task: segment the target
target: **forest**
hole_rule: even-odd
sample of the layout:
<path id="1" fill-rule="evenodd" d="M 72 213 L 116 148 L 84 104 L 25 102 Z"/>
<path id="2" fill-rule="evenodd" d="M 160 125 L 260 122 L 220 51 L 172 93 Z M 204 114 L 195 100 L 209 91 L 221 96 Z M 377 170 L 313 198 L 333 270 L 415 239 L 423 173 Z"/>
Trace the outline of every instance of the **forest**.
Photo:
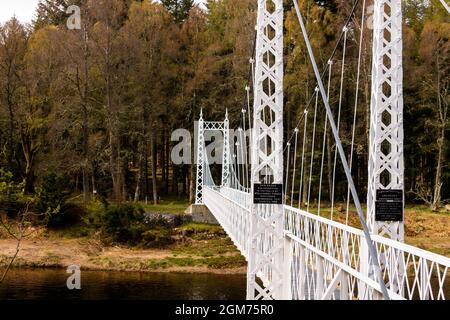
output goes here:
<path id="1" fill-rule="evenodd" d="M 157 203 L 165 198 L 185 198 L 193 201 L 196 168 L 193 164 L 175 165 L 171 160 L 171 150 L 177 142 L 171 141 L 171 133 L 180 127 L 194 132 L 194 123 L 202 109 L 207 119 L 222 120 L 228 108 L 232 128 L 239 127 L 247 100 L 245 87 L 249 85 L 249 59 L 253 56 L 257 0 L 208 0 L 204 7 L 187 0 L 140 1 L 136 0 L 40 0 L 33 23 L 25 25 L 13 17 L 0 26 L 0 198 L 3 206 L 14 207 L 25 199 L 36 199 L 33 204 L 43 212 L 59 212 L 67 198 L 79 197 L 86 206 L 94 196 L 106 202 L 150 201 Z M 404 5 L 404 69 L 405 191 L 409 203 L 425 204 L 436 211 L 450 200 L 450 110 L 449 106 L 450 62 L 450 22 L 448 14 L 438 1 L 405 0 Z M 314 76 L 292 2 L 285 0 L 285 135 L 287 139 L 295 128 L 315 87 Z M 337 40 L 338 33 L 351 10 L 353 1 L 333 0 L 299 0 L 320 67 L 325 66 Z M 353 173 L 362 200 L 366 197 L 372 48 L 372 29 L 365 27 L 362 31 L 365 35 L 362 48 L 362 63 Z M 346 152 L 350 152 L 354 97 L 351 93 L 355 85 L 356 71 L 351 71 L 344 88 L 343 113 L 340 132 Z M 356 69 L 359 45 L 361 5 L 352 19 L 348 42 L 348 65 Z M 69 30 L 65 24 L 69 16 L 65 10 L 70 4 L 81 7 L 81 29 Z M 328 180 L 323 193 L 326 199 L 331 191 L 331 164 L 335 146 L 330 137 L 326 144 L 327 158 L 325 169 Z M 331 106 L 336 109 L 339 77 L 336 73 L 331 80 Z M 347 189 L 344 172 L 337 172 L 338 189 L 344 195 Z M 370 1 L 366 1 L 367 19 L 370 20 Z M 318 132 L 325 130 L 321 123 Z"/>

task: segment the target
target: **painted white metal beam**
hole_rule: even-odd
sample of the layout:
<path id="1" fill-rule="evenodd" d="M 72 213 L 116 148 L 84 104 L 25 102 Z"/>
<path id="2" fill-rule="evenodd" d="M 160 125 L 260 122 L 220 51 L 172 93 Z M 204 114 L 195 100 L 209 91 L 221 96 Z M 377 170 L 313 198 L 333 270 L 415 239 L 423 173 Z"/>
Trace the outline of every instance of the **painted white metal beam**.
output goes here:
<path id="1" fill-rule="evenodd" d="M 403 87 L 402 38 L 402 21 L 401 0 L 375 0 L 374 14 L 372 84 L 369 148 L 369 171 L 367 208 L 367 219 L 371 233 L 399 241 L 404 241 L 404 220 L 395 222 L 385 221 L 377 221 L 376 212 L 377 190 L 400 190 L 404 193 L 404 164 L 403 143 L 404 139 L 403 120 Z M 404 208 L 404 195 L 402 205 Z"/>
<path id="2" fill-rule="evenodd" d="M 283 37 L 284 25 L 283 0 L 258 0 L 257 23 L 256 29 L 257 35 L 255 61 L 255 88 L 252 142 L 251 172 L 252 190 L 255 184 L 264 183 L 283 184 L 283 75 L 284 71 L 283 60 Z M 283 281 L 283 262 L 284 250 L 283 227 L 283 212 L 282 205 L 253 204 L 251 212 L 249 258 L 247 280 L 247 296 L 248 300 L 261 299 L 283 299 L 283 285 L 289 285 Z"/>

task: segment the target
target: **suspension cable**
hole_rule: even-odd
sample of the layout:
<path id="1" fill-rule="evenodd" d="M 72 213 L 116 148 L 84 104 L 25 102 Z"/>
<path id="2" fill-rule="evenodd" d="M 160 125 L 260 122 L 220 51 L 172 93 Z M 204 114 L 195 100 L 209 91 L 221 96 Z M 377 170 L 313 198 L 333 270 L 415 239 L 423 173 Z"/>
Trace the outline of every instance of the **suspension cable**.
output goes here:
<path id="1" fill-rule="evenodd" d="M 325 113 L 325 122 L 324 127 L 323 142 L 322 153 L 321 162 L 321 166 L 319 182 L 318 208 L 318 216 L 320 216 L 321 212 L 321 205 L 322 187 L 323 175 L 324 171 L 325 151 L 327 143 L 328 120 L 328 119 Z M 327 93 L 328 101 L 329 101 L 331 86 L 332 68 L 332 64 L 333 64 L 332 60 L 329 60 L 328 63 L 330 67 L 328 69 L 328 84 Z"/>
<path id="2" fill-rule="evenodd" d="M 250 98 L 250 82 L 252 85 L 253 91 L 254 93 L 255 83 L 255 77 L 254 75 L 255 69 L 254 67 L 256 50 L 257 34 L 256 30 L 255 30 L 253 42 L 251 58 L 249 60 L 250 65 L 249 67 L 247 79 L 247 84 L 246 88 L 247 94 L 247 106 L 249 117 L 249 130 L 251 127 L 251 121 L 250 117 L 251 113 Z"/>
<path id="3" fill-rule="evenodd" d="M 296 163 L 297 157 L 298 136 L 299 129 L 297 128 L 294 129 L 295 135 L 295 149 L 293 159 L 294 157 L 293 167 L 293 171 L 291 189 L 291 206 L 293 206 L 293 199 L 295 184 Z"/>
<path id="4" fill-rule="evenodd" d="M 354 111 L 353 122 L 352 137 L 351 146 L 350 163 L 349 161 L 350 170 L 352 173 L 354 150 L 356 130 L 356 126 L 358 107 L 359 94 L 360 82 L 361 69 L 362 53 L 362 46 L 364 37 L 365 17 L 366 0 L 364 0 L 363 3 L 362 8 L 361 27 L 361 31 L 359 45 L 357 72 L 356 86 Z M 348 225 L 349 214 L 350 198 L 350 186 L 348 186 L 347 191 L 347 195 L 346 218 L 346 225 Z"/>
<path id="5" fill-rule="evenodd" d="M 235 143 L 236 149 L 236 153 L 235 158 L 237 170 L 237 175 L 238 183 L 241 184 L 240 166 L 239 161 L 240 163 L 239 156 L 239 149 L 240 143 L 238 142 Z"/>
<path id="6" fill-rule="evenodd" d="M 288 183 L 290 167 L 290 149 L 291 143 L 288 142 L 287 145 L 288 149 L 287 154 L 286 177 L 285 188 L 284 192 L 285 192 L 284 196 L 285 202 L 286 204 L 287 197 Z"/>
<path id="7" fill-rule="evenodd" d="M 245 186 L 246 184 L 246 174 L 244 156 L 244 148 L 243 143 L 244 145 L 243 138 L 243 129 L 241 128 L 239 128 L 240 136 L 240 140 L 241 140 L 239 144 L 240 144 L 241 149 L 242 173 L 242 185 Z"/>
<path id="8" fill-rule="evenodd" d="M 244 167 L 246 183 L 244 184 L 248 189 L 249 185 L 249 174 L 248 157 L 249 155 L 247 141 L 246 121 L 245 113 L 246 115 L 246 110 L 244 109 L 242 109 L 243 125 L 243 131 L 244 139 L 243 144 L 244 142 L 245 158 Z"/>
<path id="9" fill-rule="evenodd" d="M 309 213 L 310 203 L 311 188 L 312 182 L 313 164 L 314 160 L 315 142 L 316 129 L 317 119 L 318 102 L 319 94 L 319 90 L 316 86 L 315 93 L 316 91 L 316 98 L 314 116 L 313 133 L 312 137 L 311 156 L 310 168 L 309 181 L 308 191 L 307 204 L 307 210 Z"/>
<path id="10" fill-rule="evenodd" d="M 303 139 L 302 153 L 301 172 L 300 180 L 299 197 L 299 209 L 301 209 L 302 201 L 303 187 L 304 167 L 305 154 L 306 142 L 307 121 L 308 119 L 308 110 L 306 110 L 304 111 L 305 117 Z"/>
<path id="11" fill-rule="evenodd" d="M 348 26 L 349 25 L 354 14 L 360 1 L 361 0 L 355 0 L 355 2 L 353 6 L 349 15 L 345 21 L 342 31 L 338 38 L 336 42 L 333 50 L 332 53 L 329 58 L 328 61 L 332 61 L 334 58 L 337 52 L 339 46 L 344 36 L 344 28 Z M 313 93 L 308 101 L 305 109 L 308 111 L 314 99 L 314 97 L 315 93 Z M 324 78 L 330 66 L 329 64 L 326 64 L 321 74 L 321 78 Z M 296 126 L 297 126 L 298 128 L 303 120 L 304 113 L 302 115 L 298 122 Z M 290 143 L 294 136 L 294 135 L 292 134 L 288 140 Z"/>
<path id="12" fill-rule="evenodd" d="M 371 237 L 370 232 L 365 219 L 362 208 L 353 180 L 343 148 L 340 139 L 338 131 L 334 122 L 333 116 L 323 84 L 316 62 L 313 51 L 311 46 L 297 1 L 293 0 L 297 15 L 309 55 L 322 97 L 329 120 L 333 135 L 334 136 L 341 160 L 347 179 L 350 185 L 352 194 L 359 217 L 370 256 L 371 262 L 367 261 L 368 267 L 370 264 L 375 273 L 375 276 L 378 281 L 382 294 L 385 300 L 391 300 L 385 284 L 380 265 L 377 253 L 377 250 Z"/>
<path id="13" fill-rule="evenodd" d="M 449 14 L 450 12 L 450 8 L 447 3 L 443 0 L 440 0 L 441 3 L 447 11 Z"/>
<path id="14" fill-rule="evenodd" d="M 339 101 L 338 112 L 337 129 L 339 134 L 340 128 L 341 117 L 342 105 L 342 101 L 344 81 L 346 53 L 348 28 L 344 26 L 344 34 L 345 32 L 344 38 L 341 71 L 340 84 Z M 331 216 L 331 220 L 333 221 L 334 206 L 335 196 L 335 183 L 336 177 L 337 155 L 337 148 L 335 148 L 334 161 L 333 169 L 332 190 Z"/>

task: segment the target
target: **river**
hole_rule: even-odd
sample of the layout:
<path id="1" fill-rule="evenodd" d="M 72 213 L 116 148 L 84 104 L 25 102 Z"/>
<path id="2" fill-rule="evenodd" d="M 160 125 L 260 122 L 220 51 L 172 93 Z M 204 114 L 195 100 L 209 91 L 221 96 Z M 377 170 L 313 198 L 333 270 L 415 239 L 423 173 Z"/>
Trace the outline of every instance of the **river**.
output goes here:
<path id="1" fill-rule="evenodd" d="M 239 275 L 196 274 L 182 273 L 147 273 L 129 272 L 81 271 L 81 290 L 67 290 L 66 279 L 71 276 L 61 269 L 12 269 L 8 274 L 5 283 L 0 284 L 0 300 L 37 300 L 41 299 L 76 300 L 106 300 L 110 299 L 119 300 L 244 300 L 246 293 L 246 275 Z M 431 284 L 434 288 L 433 293 L 437 294 L 437 279 L 433 279 Z M 444 287 L 445 296 L 450 297 L 450 284 Z"/>
<path id="2" fill-rule="evenodd" d="M 191 300 L 240 300 L 245 299 L 246 289 L 245 275 L 188 274 L 184 273 L 153 273 L 119 272 L 81 271 L 81 290 L 67 290 L 66 281 L 69 276 L 64 270 L 56 269 L 13 269 L 8 274 L 5 283 L 0 284 L 0 300 L 33 299 L 94 300 L 104 300 L 108 299 L 123 300 L 129 299 L 138 300 L 180 300 L 184 299 Z"/>

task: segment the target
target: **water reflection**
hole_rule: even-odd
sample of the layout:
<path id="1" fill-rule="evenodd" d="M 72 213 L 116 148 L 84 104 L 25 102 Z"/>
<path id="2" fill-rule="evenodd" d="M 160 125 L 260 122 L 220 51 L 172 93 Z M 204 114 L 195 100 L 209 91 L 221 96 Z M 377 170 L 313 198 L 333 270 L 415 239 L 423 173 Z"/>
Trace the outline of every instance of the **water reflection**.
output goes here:
<path id="1" fill-rule="evenodd" d="M 54 269 L 31 270 L 15 269 L 9 273 L 5 283 L 0 285 L 0 299 L 78 299 L 95 300 L 114 299 L 124 300 L 128 299 L 147 300 L 172 300 L 185 299 L 196 300 L 211 299 L 216 300 L 245 299 L 245 288 L 246 284 L 245 275 L 184 274 L 180 273 L 152 273 L 118 272 L 81 271 L 81 290 L 69 291 L 66 286 L 66 280 L 69 275 L 64 270 Z"/>

